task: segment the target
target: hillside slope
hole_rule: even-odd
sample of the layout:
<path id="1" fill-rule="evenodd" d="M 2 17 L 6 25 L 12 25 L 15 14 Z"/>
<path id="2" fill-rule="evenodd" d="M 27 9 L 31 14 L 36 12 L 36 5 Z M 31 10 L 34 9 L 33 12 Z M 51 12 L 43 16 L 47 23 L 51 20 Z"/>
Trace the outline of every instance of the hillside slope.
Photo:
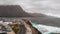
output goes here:
<path id="1" fill-rule="evenodd" d="M 21 5 L 5 5 L 7 6 L 1 5 L 0 8 L 0 16 L 3 17 L 30 17 L 32 15 L 30 15 L 23 10 L 20 6 Z"/>

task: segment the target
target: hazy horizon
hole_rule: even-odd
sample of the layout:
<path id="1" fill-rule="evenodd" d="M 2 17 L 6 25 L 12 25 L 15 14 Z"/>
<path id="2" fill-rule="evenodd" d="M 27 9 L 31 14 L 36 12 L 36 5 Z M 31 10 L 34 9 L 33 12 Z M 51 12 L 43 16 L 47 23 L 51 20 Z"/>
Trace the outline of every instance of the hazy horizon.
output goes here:
<path id="1" fill-rule="evenodd" d="M 60 17 L 60 0 L 0 0 L 0 5 L 20 5 L 26 12 L 31 13 L 41 13 L 52 16 L 59 17 Z"/>

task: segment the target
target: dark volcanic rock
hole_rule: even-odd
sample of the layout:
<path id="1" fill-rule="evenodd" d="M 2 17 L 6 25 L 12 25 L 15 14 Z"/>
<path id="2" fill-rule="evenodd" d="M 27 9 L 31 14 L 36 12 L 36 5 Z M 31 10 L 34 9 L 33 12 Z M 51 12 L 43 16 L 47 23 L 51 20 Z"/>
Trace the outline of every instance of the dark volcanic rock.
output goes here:
<path id="1" fill-rule="evenodd" d="M 0 6 L 0 16 L 3 17 L 30 17 L 30 15 L 23 10 L 20 6 L 21 5 L 7 5 L 5 6 Z"/>

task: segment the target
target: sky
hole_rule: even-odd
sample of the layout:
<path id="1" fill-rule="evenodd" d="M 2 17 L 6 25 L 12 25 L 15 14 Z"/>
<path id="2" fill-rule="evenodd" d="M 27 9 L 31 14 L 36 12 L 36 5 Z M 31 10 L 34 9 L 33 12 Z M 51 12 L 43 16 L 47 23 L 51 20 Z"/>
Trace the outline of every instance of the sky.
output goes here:
<path id="1" fill-rule="evenodd" d="M 60 0 L 0 0 L 0 5 L 20 5 L 26 12 L 31 13 L 40 13 L 52 16 L 60 17 Z"/>

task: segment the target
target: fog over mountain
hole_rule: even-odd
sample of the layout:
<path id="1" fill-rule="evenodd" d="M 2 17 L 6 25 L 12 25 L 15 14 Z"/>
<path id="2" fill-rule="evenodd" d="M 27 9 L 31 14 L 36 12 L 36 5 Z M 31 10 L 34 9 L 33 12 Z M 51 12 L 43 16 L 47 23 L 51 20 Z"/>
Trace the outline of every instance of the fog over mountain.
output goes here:
<path id="1" fill-rule="evenodd" d="M 0 5 L 20 5 L 26 12 L 33 13 L 41 13 L 52 16 L 59 17 L 60 17 L 60 0 L 0 0 Z"/>
<path id="2" fill-rule="evenodd" d="M 60 15 L 60 0 L 0 0 L 0 5 L 14 5 L 18 4 L 19 5 L 27 12 L 36 13 L 41 13 L 49 15 L 55 16 L 59 17 Z"/>

